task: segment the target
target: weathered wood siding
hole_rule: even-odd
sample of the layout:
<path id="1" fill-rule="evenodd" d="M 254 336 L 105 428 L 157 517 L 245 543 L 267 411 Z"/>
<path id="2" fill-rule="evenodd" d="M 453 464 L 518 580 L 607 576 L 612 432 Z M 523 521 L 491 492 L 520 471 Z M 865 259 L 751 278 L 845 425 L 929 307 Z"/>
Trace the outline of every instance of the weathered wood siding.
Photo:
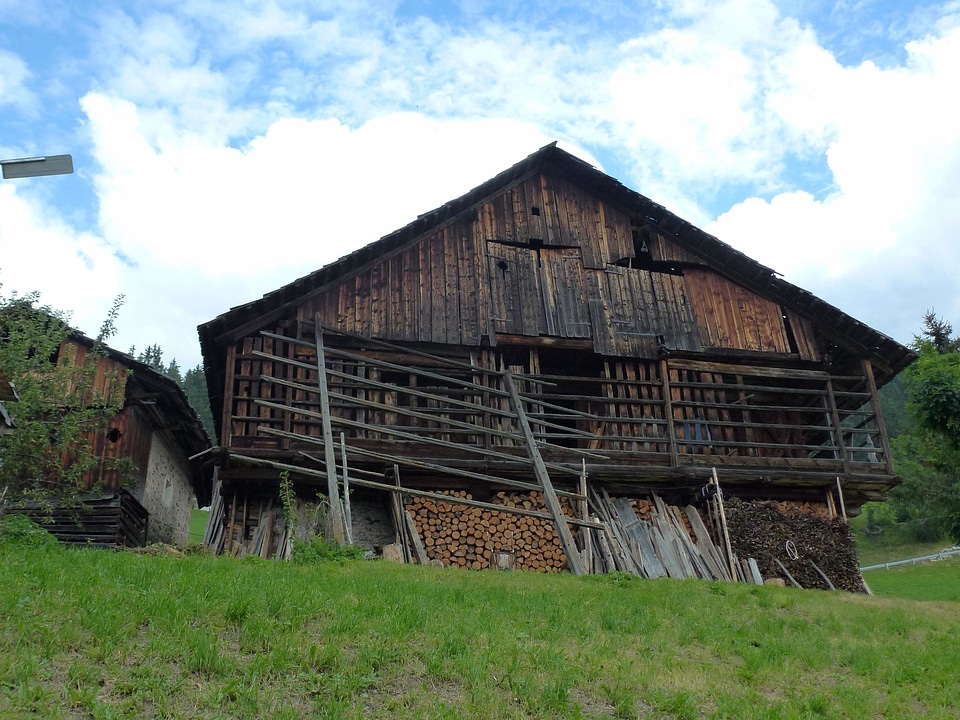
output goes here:
<path id="1" fill-rule="evenodd" d="M 704 347 L 787 353 L 792 352 L 780 307 L 752 292 L 729 281 L 708 268 L 687 268 L 684 272 L 684 283 L 692 304 L 698 327 Z"/>
<path id="2" fill-rule="evenodd" d="M 610 266 L 604 270 L 587 272 L 588 301 L 593 323 L 594 348 L 599 354 L 615 356 L 655 358 L 661 345 L 673 349 L 699 351 L 701 347 L 696 321 L 681 276 L 647 270 Z"/>
<path id="3" fill-rule="evenodd" d="M 487 317 L 486 258 L 477 251 L 474 222 L 468 217 L 453 223 L 385 257 L 379 262 L 346 277 L 301 305 L 298 312 L 299 319 L 312 321 L 315 313 L 319 313 L 324 323 L 362 335 L 394 340 L 461 345 L 478 345 L 482 334 L 488 334 Z"/>
<path id="4" fill-rule="evenodd" d="M 133 466 L 134 478 L 138 483 L 145 479 L 153 431 L 148 420 L 133 406 L 127 406 L 114 416 L 104 431 L 87 433 L 86 439 L 90 444 L 93 454 L 100 458 L 100 463 L 97 469 L 86 473 L 83 478 L 84 486 L 89 489 L 99 487 L 106 491 L 116 491 L 121 489 L 119 472 L 108 467 L 111 462 L 121 458 L 129 458 Z"/>
<path id="5" fill-rule="evenodd" d="M 379 259 L 343 276 L 302 300 L 294 325 L 264 328 L 282 335 L 312 337 L 314 318 L 318 315 L 323 324 L 362 336 L 447 347 L 460 355 L 485 343 L 518 342 L 521 337 L 576 341 L 570 345 L 602 356 L 648 362 L 613 365 L 640 378 L 650 378 L 664 350 L 703 352 L 716 349 L 790 355 L 804 361 L 820 358 L 811 322 L 721 276 L 692 251 L 683 248 L 651 226 L 602 201 L 563 178 L 536 173 L 447 223 L 394 249 Z M 281 344 L 253 333 L 239 341 L 228 355 L 227 385 L 223 427 L 249 447 L 277 447 L 279 440 L 256 436 L 256 422 L 289 432 L 305 433 L 314 421 L 291 421 L 253 400 L 280 400 L 280 387 L 259 380 L 262 373 L 297 382 L 314 379 L 316 371 L 283 369 L 256 353 L 275 353 Z M 626 393 L 642 387 L 624 373 Z M 388 400 L 391 394 L 370 390 L 372 400 Z M 379 381 L 381 370 L 368 367 L 368 380 Z M 283 343 L 286 356 L 304 351 Z M 305 396 L 293 400 L 312 406 Z M 402 379 L 388 378 L 383 381 L 403 384 Z"/>
<path id="6" fill-rule="evenodd" d="M 106 356 L 97 357 L 92 379 L 88 383 L 86 379 L 81 379 L 78 386 L 87 388 L 81 401 L 88 403 L 118 404 L 124 399 L 128 370 L 126 366 Z M 66 339 L 61 344 L 58 356 L 58 365 L 70 364 L 76 367 L 78 372 L 83 372 L 82 368 L 90 351 L 86 346 L 71 339 Z M 72 385 L 67 389 L 68 394 L 74 393 L 76 388 Z"/>
<path id="7" fill-rule="evenodd" d="M 331 285 L 300 305 L 298 319 L 311 321 L 318 312 L 324 323 L 353 333 L 385 339 L 451 345 L 478 346 L 484 336 L 494 339 L 496 335 L 590 339 L 599 355 L 654 358 L 661 347 L 695 352 L 716 348 L 799 354 L 805 360 L 819 357 L 809 322 L 791 314 L 786 321 L 780 307 L 720 276 L 695 255 L 619 209 L 601 201 L 562 178 L 538 174 L 520 182 L 477 207 L 476 212 L 455 220 Z"/>

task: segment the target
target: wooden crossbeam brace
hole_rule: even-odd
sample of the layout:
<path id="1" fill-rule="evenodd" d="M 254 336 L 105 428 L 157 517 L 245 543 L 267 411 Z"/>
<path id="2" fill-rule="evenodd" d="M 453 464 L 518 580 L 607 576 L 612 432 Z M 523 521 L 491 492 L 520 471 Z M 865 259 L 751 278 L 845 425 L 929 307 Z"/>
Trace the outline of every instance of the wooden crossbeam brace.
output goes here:
<path id="1" fill-rule="evenodd" d="M 505 370 L 503 378 L 504 384 L 510 394 L 520 428 L 525 438 L 527 451 L 534 465 L 534 472 L 542 488 L 545 502 L 551 515 L 571 572 L 577 576 L 587 574 L 583 559 L 568 526 L 568 519 L 563 512 L 538 447 L 520 398 L 511 371 Z"/>
<path id="2" fill-rule="evenodd" d="M 330 412 L 329 394 L 327 383 L 323 339 L 321 325 L 317 314 L 316 323 L 316 337 L 318 380 L 320 393 L 322 417 L 322 429 L 324 440 L 325 460 L 328 490 L 328 498 L 331 509 L 332 532 L 335 540 L 338 544 L 343 545 L 345 541 L 345 534 L 342 514 L 336 467 L 335 449 Z"/>

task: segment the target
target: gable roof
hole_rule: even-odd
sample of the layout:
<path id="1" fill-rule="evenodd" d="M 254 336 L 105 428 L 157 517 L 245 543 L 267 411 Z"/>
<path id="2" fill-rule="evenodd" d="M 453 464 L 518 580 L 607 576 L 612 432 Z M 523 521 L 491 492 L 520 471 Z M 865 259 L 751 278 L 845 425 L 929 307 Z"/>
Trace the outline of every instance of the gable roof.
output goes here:
<path id="1" fill-rule="evenodd" d="M 876 365 L 878 385 L 882 385 L 916 358 L 912 351 L 886 335 L 871 328 L 809 292 L 782 279 L 772 270 L 600 171 L 588 163 L 561 149 L 553 142 L 465 194 L 419 217 L 407 225 L 321 268 L 251 302 L 234 307 L 198 328 L 211 400 L 218 399 L 222 392 L 226 342 L 275 321 L 307 296 L 346 274 L 378 260 L 387 253 L 452 220 L 517 182 L 538 171 L 555 172 L 565 176 L 591 194 L 618 207 L 659 231 L 662 235 L 703 258 L 714 270 L 727 278 L 812 320 L 834 343 L 859 357 L 868 358 Z"/>

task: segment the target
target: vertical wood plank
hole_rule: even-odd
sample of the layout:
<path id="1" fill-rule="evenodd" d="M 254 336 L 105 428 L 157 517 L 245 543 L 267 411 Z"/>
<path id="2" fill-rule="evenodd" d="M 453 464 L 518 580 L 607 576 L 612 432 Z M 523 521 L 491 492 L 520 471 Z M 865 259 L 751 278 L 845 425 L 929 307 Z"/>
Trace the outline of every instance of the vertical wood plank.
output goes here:
<path id="1" fill-rule="evenodd" d="M 447 344 L 456 345 L 460 343 L 461 337 L 461 327 L 460 300 L 461 294 L 460 281 L 460 259 L 459 255 L 456 228 L 448 225 L 443 231 L 441 236 L 444 273 L 444 295 L 446 307 L 444 340 Z"/>
<path id="2" fill-rule="evenodd" d="M 674 422 L 672 403 L 672 389 L 670 383 L 669 373 L 670 371 L 666 360 L 660 360 L 660 368 L 662 387 L 662 394 L 664 401 L 665 415 L 667 422 L 667 432 L 669 443 L 669 449 L 671 464 L 672 468 L 679 466 L 679 456 L 677 448 L 676 434 Z"/>

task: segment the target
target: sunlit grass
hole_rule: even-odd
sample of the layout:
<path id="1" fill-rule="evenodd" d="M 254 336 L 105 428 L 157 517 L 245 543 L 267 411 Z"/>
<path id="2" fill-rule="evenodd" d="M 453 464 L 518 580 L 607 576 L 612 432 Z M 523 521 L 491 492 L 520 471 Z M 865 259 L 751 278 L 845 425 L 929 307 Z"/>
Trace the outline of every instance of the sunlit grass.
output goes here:
<path id="1" fill-rule="evenodd" d="M 873 592 L 880 596 L 904 598 L 921 601 L 947 601 L 960 603 L 960 557 L 952 556 L 942 560 L 932 561 L 909 565 L 894 566 L 889 569 L 879 569 L 865 572 L 864 577 Z"/>
<path id="2" fill-rule="evenodd" d="M 360 561 L 309 566 L 200 556 L 177 557 L 0 545 L 0 717 L 335 718 L 585 718 L 949 717 L 960 704 L 955 676 L 960 650 L 954 640 L 960 627 L 960 606 L 821 592 L 692 581 L 645 581 L 622 575 L 585 577 L 461 571 Z"/>
<path id="3" fill-rule="evenodd" d="M 191 512 L 191 516 L 189 532 L 189 543 L 202 543 L 209 516 L 208 510 L 194 509 Z"/>

